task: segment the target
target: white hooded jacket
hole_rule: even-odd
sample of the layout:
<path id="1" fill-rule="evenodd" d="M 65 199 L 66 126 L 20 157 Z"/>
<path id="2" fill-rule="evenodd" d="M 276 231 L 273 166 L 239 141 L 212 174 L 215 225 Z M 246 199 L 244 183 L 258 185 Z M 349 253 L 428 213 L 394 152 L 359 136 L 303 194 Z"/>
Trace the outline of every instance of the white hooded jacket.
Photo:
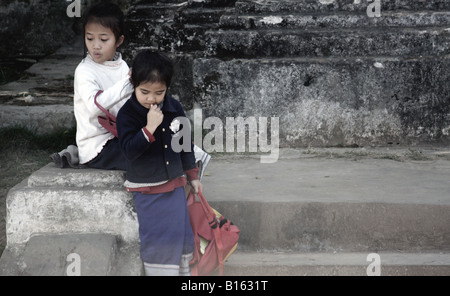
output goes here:
<path id="1" fill-rule="evenodd" d="M 95 62 L 89 54 L 80 63 L 75 70 L 74 83 L 74 112 L 77 124 L 76 142 L 77 142 L 80 164 L 84 164 L 95 158 L 102 150 L 107 141 L 115 137 L 98 123 L 97 117 L 103 114 L 94 102 L 95 96 L 99 90 L 103 91 L 97 98 L 97 102 L 116 116 L 118 112 L 123 105 L 130 97 L 133 91 L 133 88 L 129 80 L 129 68 L 125 61 L 123 61 L 120 53 L 116 53 L 115 61 L 107 61 L 101 64 Z"/>

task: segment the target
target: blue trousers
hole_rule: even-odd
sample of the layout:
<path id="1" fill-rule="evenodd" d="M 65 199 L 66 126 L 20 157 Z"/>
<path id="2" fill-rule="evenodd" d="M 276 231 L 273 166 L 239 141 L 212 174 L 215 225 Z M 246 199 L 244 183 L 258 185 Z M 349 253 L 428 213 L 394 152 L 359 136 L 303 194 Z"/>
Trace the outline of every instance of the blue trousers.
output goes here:
<path id="1" fill-rule="evenodd" d="M 133 193 L 134 200 L 139 224 L 139 233 L 141 245 L 140 250 L 141 257 L 144 262 L 145 267 L 160 269 L 170 269 L 178 273 L 182 259 L 186 259 L 188 255 L 194 251 L 194 239 L 190 221 L 185 192 L 183 187 L 178 187 L 174 191 L 160 194 L 144 194 L 137 192 Z"/>

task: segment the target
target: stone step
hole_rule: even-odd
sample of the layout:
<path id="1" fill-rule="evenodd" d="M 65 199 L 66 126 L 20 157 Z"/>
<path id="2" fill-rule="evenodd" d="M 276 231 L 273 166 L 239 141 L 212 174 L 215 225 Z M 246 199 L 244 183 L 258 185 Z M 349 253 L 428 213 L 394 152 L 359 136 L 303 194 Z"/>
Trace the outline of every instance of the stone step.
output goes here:
<path id="1" fill-rule="evenodd" d="M 328 28 L 332 29 L 341 28 L 394 27 L 437 27 L 442 26 L 446 28 L 450 27 L 450 11 L 422 11 L 418 12 L 414 11 L 390 11 L 383 13 L 383 17 L 377 18 L 369 18 L 365 13 L 357 12 L 347 12 L 315 14 L 294 14 L 290 13 L 278 14 L 247 14 L 243 15 L 229 14 L 225 14 L 220 17 L 220 28 L 225 29 L 265 29 L 272 28 L 297 29 L 301 30 L 306 29 L 313 29 Z"/>
<path id="2" fill-rule="evenodd" d="M 178 3 L 167 1 L 163 3 L 139 3 L 131 7 L 126 16 L 127 40 L 140 40 L 137 44 L 133 42 L 128 43 L 125 50 L 127 56 L 133 56 L 135 53 L 132 48 L 150 48 L 157 50 L 175 53 L 188 52 L 196 52 L 203 51 L 205 45 L 204 34 L 206 30 L 217 29 L 220 17 L 224 13 L 233 9 L 232 6 L 235 1 L 225 0 L 195 0 Z"/>
<path id="3" fill-rule="evenodd" d="M 450 205 L 411 204 L 405 201 L 405 204 L 366 202 L 348 202 L 344 201 L 328 202 L 314 201 L 302 202 L 299 197 L 297 201 L 287 202 L 278 202 L 272 201 L 266 202 L 232 201 L 210 202 L 213 207 L 239 226 L 241 233 L 239 242 L 241 250 L 266 250 L 308 252 L 338 252 L 342 251 L 369 252 L 373 250 L 388 251 L 397 250 L 417 252 L 422 252 L 434 250 L 449 251 L 448 226 L 450 222 Z M 437 221 L 429 222 L 427 217 L 436 217 Z M 265 194 L 265 190 L 260 190 L 260 194 Z M 336 196 L 336 200 L 342 200 L 340 196 Z M 282 195 L 280 199 L 286 198 Z M 271 192 L 272 196 L 277 195 Z M 422 199 L 427 195 L 423 194 Z"/>
<path id="4" fill-rule="evenodd" d="M 139 4 L 135 5 L 131 7 L 127 12 L 127 19 L 144 19 L 148 22 L 152 22 L 159 23 L 163 22 L 165 19 L 173 19 L 178 10 L 182 9 L 182 8 L 187 6 L 187 2 L 182 2 L 180 3 L 161 3 Z"/>
<path id="5" fill-rule="evenodd" d="M 184 1 L 182 2 L 145 3 L 136 4 L 129 8 L 127 12 L 127 19 L 144 19 L 148 22 L 152 22 L 159 23 L 166 18 L 174 18 L 178 13 L 185 14 L 185 19 L 191 17 L 189 18 L 210 22 L 210 15 L 216 15 L 233 8 L 231 6 L 233 1 L 221 1 L 224 3 L 219 3 L 219 1 L 211 2 L 207 3 L 206 1 L 199 2 L 193 1 Z"/>
<path id="6" fill-rule="evenodd" d="M 449 161 L 398 162 L 386 159 L 351 161 L 343 159 L 326 159 L 305 157 L 293 150 L 290 154 L 283 154 L 275 164 L 264 164 L 257 158 L 214 158 L 208 166 L 203 182 L 205 195 L 212 206 L 236 224 L 241 230 L 239 249 L 248 251 L 267 250 L 305 252 L 364 252 L 397 250 L 417 252 L 435 250 L 448 251 L 450 246 L 448 226 L 450 222 L 450 189 L 447 178 L 450 167 Z M 62 177 L 65 181 L 54 181 L 55 185 L 31 187 L 28 179 L 10 190 L 7 200 L 7 219 L 6 229 L 9 245 L 26 243 L 35 233 L 105 233 L 117 236 L 121 241 L 134 244 L 138 241 L 138 225 L 131 195 L 117 185 L 106 187 L 93 187 L 85 177 L 76 180 L 74 169 L 59 169 L 50 164 L 32 174 L 33 184 L 41 184 L 44 180 L 51 181 L 47 175 L 53 171 L 56 179 Z M 103 177 L 105 172 L 99 171 L 98 179 Z M 71 186 L 70 182 L 79 182 L 78 186 Z"/>
<path id="7" fill-rule="evenodd" d="M 44 134 L 59 131 L 63 128 L 70 129 L 76 126 L 76 122 L 73 110 L 73 105 L 59 104 L 55 105 L 44 105 L 28 106 L 6 105 L 0 105 L 0 128 L 9 127 L 18 127 L 16 126 L 24 127 L 31 131 L 35 132 L 38 134 Z"/>
<path id="8" fill-rule="evenodd" d="M 27 187 L 48 187 L 85 188 L 89 187 L 96 188 L 118 188 L 123 189 L 123 184 L 125 181 L 125 171 L 113 170 L 83 169 L 57 169 L 53 163 L 50 163 L 43 167 L 33 174 L 28 177 L 27 182 Z"/>
<path id="9" fill-rule="evenodd" d="M 137 5 L 140 4 L 147 4 L 151 3 L 155 4 L 159 3 L 172 4 L 179 4 L 185 2 L 196 1 L 194 0 L 136 0 L 132 2 Z"/>
<path id="10" fill-rule="evenodd" d="M 232 10 L 225 8 L 219 8 L 213 7 L 215 8 L 205 8 L 201 9 L 195 8 L 190 8 L 184 9 L 179 12 L 175 18 L 175 21 L 182 24 L 218 24 L 222 15 L 226 12 Z"/>
<path id="11" fill-rule="evenodd" d="M 449 107 L 445 99 L 450 90 L 450 85 L 442 82 L 450 79 L 450 72 L 446 70 L 450 61 L 447 57 L 430 57 L 425 56 L 416 58 L 386 57 L 366 57 L 290 58 L 234 59 L 224 60 L 213 58 L 196 59 L 193 66 L 195 98 L 203 106 L 204 118 L 214 116 L 220 118 L 225 125 L 226 117 L 234 117 L 238 116 L 254 118 L 263 117 L 277 117 L 279 121 L 279 140 L 282 147 L 366 146 L 407 145 L 449 145 L 448 136 L 450 129 Z"/>
<path id="12" fill-rule="evenodd" d="M 294 13 L 295 12 L 325 12 L 348 11 L 367 11 L 369 4 L 373 4 L 375 1 L 355 0 L 272 0 L 248 0 L 244 1 L 237 1 L 235 5 L 237 13 L 241 14 L 252 13 L 263 13 L 286 12 Z M 450 2 L 443 0 L 380 0 L 380 8 L 382 15 L 384 11 L 403 10 L 421 11 L 426 10 L 446 10 L 450 9 Z"/>
<path id="13" fill-rule="evenodd" d="M 19 275 L 36 276 L 97 276 L 118 275 L 125 276 L 142 274 L 142 263 L 139 257 L 135 255 L 139 253 L 138 247 L 126 246 L 120 243 L 114 235 L 98 233 L 73 234 L 40 234 L 32 236 L 26 244 L 22 245 L 8 246 L 0 258 L 0 275 L 5 276 L 15 276 Z"/>
<path id="14" fill-rule="evenodd" d="M 41 187 L 29 187 L 26 179 L 9 191 L 7 199 L 7 213 L 6 230 L 8 244 L 22 244 L 28 241 L 31 236 L 36 233 L 69 233 L 73 232 L 80 233 L 104 233 L 116 235 L 124 242 L 131 243 L 138 241 L 138 225 L 132 197 L 124 188 L 114 187 L 110 188 L 61 186 L 65 181 L 55 182 L 60 185 Z M 55 173 L 58 174 L 61 169 L 55 167 Z M 39 175 L 41 171 L 37 170 L 33 175 Z M 67 173 L 72 169 L 64 169 Z M 65 178 L 63 173 L 60 178 Z"/>
<path id="15" fill-rule="evenodd" d="M 180 26 L 174 23 L 165 25 L 148 23 L 144 20 L 128 20 L 128 36 L 130 36 L 130 40 L 135 40 L 140 42 L 128 42 L 125 51 L 126 59 L 131 61 L 138 50 L 149 48 L 167 53 L 175 53 L 177 54 L 201 52 L 205 49 L 205 32 L 208 30 L 214 29 L 218 26 L 215 23 L 202 25 L 190 24 Z M 147 29 L 142 30 L 142 26 Z"/>
<path id="16" fill-rule="evenodd" d="M 75 69 L 78 64 L 83 58 L 83 38 L 79 37 L 72 43 L 62 47 L 52 54 L 35 62 L 29 68 L 25 70 L 23 78 L 0 86 L 0 102 L 3 104 L 17 105 L 58 104 L 73 104 L 73 77 Z"/>
<path id="17" fill-rule="evenodd" d="M 162 3 L 167 5 L 174 4 L 180 4 L 184 3 L 190 7 L 216 7 L 233 6 L 236 1 L 237 0 L 137 0 L 132 2 L 135 5 L 158 4 Z"/>
<path id="18" fill-rule="evenodd" d="M 371 252 L 395 250 L 418 252 L 431 250 L 450 251 L 450 238 L 448 226 L 450 222 L 450 185 L 447 180 L 450 167 L 449 161 L 398 162 L 386 159 L 367 159 L 353 162 L 348 159 L 335 159 L 305 158 L 293 151 L 291 157 L 283 156 L 274 164 L 262 164 L 259 159 L 213 159 L 203 180 L 205 196 L 213 207 L 240 227 L 241 232 L 239 243 L 241 250 L 268 250 L 310 252 Z"/>
<path id="19" fill-rule="evenodd" d="M 343 57 L 350 56 L 417 56 L 425 54 L 432 55 L 445 55 L 449 44 L 450 31 L 445 28 L 403 28 L 387 29 L 383 28 L 351 29 L 331 29 L 313 30 L 283 29 L 210 31 L 206 32 L 208 53 L 212 56 L 229 57 L 282 57 L 305 56 L 339 56 Z"/>
<path id="20" fill-rule="evenodd" d="M 73 76 L 76 67 L 83 57 L 83 38 L 76 38 L 74 42 L 62 47 L 54 53 L 34 63 L 31 67 L 26 70 L 23 78 L 0 86 L 0 128 L 20 126 L 24 127 L 39 134 L 50 133 L 61 130 L 63 128 L 72 129 L 76 124 L 73 112 Z"/>
<path id="21" fill-rule="evenodd" d="M 441 252 L 413 253 L 391 252 L 381 252 L 371 256 L 380 256 L 375 258 L 367 256 L 372 253 L 295 253 L 239 252 L 234 252 L 224 266 L 224 275 L 233 276 L 360 276 L 373 275 L 378 270 L 380 276 L 446 276 L 450 274 L 450 254 Z"/>
<path id="22" fill-rule="evenodd" d="M 394 155 L 407 155 L 412 150 L 382 151 L 375 154 L 359 149 L 341 151 L 346 157 L 323 157 L 309 150 L 283 150 L 277 162 L 270 164 L 260 163 L 260 155 L 219 155 L 212 158 L 203 180 L 205 196 L 211 205 L 240 228 L 239 248 L 228 260 L 225 271 L 227 275 L 364 275 L 370 262 L 366 260 L 368 253 L 378 253 L 381 257 L 381 275 L 441 275 L 449 273 L 450 186 L 447 181 L 450 170 L 450 161 L 439 157 L 440 152 L 423 150 L 424 157 L 435 156 L 421 161 L 392 161 Z M 62 260 L 70 253 L 78 253 L 81 258 L 93 256 L 97 273 L 117 275 L 140 273 L 138 226 L 130 195 L 121 187 L 123 172 L 85 171 L 86 177 L 74 169 L 60 169 L 49 164 L 10 190 L 7 200 L 7 230 L 8 245 L 0 261 L 0 274 L 59 274 L 66 271 L 69 263 Z M 105 179 L 100 187 L 93 187 L 93 179 Z M 92 233 L 92 239 L 78 237 Z M 101 252 L 104 256 L 96 258 L 94 252 Z M 90 254 L 82 255 L 86 247 Z M 365 153 L 369 153 L 369 157 L 359 157 Z M 95 247 L 95 243 L 102 243 L 100 248 Z M 98 235 L 105 239 L 98 240 Z"/>
<path id="23" fill-rule="evenodd" d="M 187 3 L 160 3 L 135 5 L 128 13 L 129 35 L 134 40 L 145 40 L 139 44 L 145 47 L 152 46 L 159 49 L 173 52 L 200 51 L 208 49 L 210 54 L 235 57 L 240 56 L 274 56 L 321 55 L 383 55 L 412 55 L 427 52 L 442 54 L 447 46 L 447 26 L 450 22 L 448 12 L 423 10 L 417 11 L 388 11 L 380 18 L 371 18 L 360 11 L 340 12 L 332 15 L 329 11 L 324 14 L 300 15 L 294 11 L 282 12 L 244 12 L 237 10 L 233 16 L 228 8 L 218 7 L 207 8 L 201 7 L 192 7 Z M 313 2 L 289 1 L 281 1 L 278 5 L 312 5 Z M 243 29 L 243 32 L 227 31 L 217 31 L 219 18 L 224 12 L 219 25 L 224 29 L 235 28 Z M 323 29 L 310 32 L 299 32 L 298 28 Z M 385 26 L 398 28 L 400 30 L 386 33 Z M 205 46 L 205 37 L 210 39 Z M 369 32 L 361 29 L 366 26 Z M 414 5 L 402 3 L 408 7 Z M 278 4 L 270 3 L 271 7 Z M 348 31 L 341 29 L 352 29 Z"/>
<path id="24" fill-rule="evenodd" d="M 202 7 L 191 8 L 187 4 L 183 6 L 176 4 L 140 5 L 134 6 L 129 12 L 126 19 L 127 35 L 127 39 L 134 40 L 129 42 L 125 51 L 131 51 L 135 48 L 149 47 L 157 50 L 169 52 L 190 52 L 203 51 L 205 46 L 204 33 L 208 30 L 216 30 L 218 27 L 220 16 L 227 11 L 227 8 L 222 7 L 200 8 Z M 131 56 L 135 53 L 127 53 Z"/>
<path id="25" fill-rule="evenodd" d="M 236 1 L 237 0 L 188 0 L 189 6 L 192 7 L 206 7 L 204 8 L 213 7 L 233 7 Z"/>

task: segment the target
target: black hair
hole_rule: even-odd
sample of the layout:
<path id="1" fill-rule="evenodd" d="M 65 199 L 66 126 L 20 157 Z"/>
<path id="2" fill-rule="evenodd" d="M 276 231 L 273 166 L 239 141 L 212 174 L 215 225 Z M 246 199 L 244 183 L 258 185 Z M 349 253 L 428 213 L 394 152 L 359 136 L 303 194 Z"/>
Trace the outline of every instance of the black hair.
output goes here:
<path id="1" fill-rule="evenodd" d="M 150 50 L 145 50 L 138 53 L 135 57 L 132 64 L 131 82 L 134 88 L 138 87 L 142 83 L 150 82 L 153 83 L 158 82 L 165 83 L 167 88 L 169 88 L 174 72 L 174 67 L 172 61 L 166 56 L 160 53 L 154 52 Z"/>
<path id="2" fill-rule="evenodd" d="M 119 6 L 113 3 L 104 1 L 94 5 L 89 8 L 84 16 L 83 25 L 83 30 L 85 33 L 85 28 L 88 23 L 96 23 L 101 25 L 107 28 L 110 28 L 113 33 L 115 37 L 117 42 L 122 35 L 124 35 L 124 15 L 122 11 Z"/>

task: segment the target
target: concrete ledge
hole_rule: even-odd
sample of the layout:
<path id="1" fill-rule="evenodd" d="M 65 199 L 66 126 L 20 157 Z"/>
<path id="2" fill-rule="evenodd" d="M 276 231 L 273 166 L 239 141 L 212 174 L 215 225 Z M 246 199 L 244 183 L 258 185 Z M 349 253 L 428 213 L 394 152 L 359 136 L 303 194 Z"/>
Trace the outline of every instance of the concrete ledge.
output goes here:
<path id="1" fill-rule="evenodd" d="M 349 11 L 355 11 L 366 12 L 368 4 L 366 1 L 358 1 L 360 2 L 344 0 L 322 1 L 318 0 L 306 1 L 284 0 L 279 1 L 267 0 L 252 0 L 248 1 L 237 1 L 235 5 L 237 11 L 241 13 L 252 12 L 264 13 L 283 12 L 287 12 L 291 13 L 296 12 L 308 12 L 315 11 L 326 12 Z M 381 1 L 381 11 L 392 10 L 441 10 L 450 8 L 450 3 L 445 0 L 431 0 L 427 1 L 409 0 L 392 0 L 388 1 Z"/>
<path id="2" fill-rule="evenodd" d="M 257 30 L 223 30 L 206 32 L 208 53 L 213 56 L 234 58 L 239 57 L 243 58 L 268 57 L 293 57 L 302 56 L 319 57 L 338 56 L 342 57 L 355 56 L 419 56 L 424 54 L 431 55 L 446 55 L 449 44 L 449 35 L 446 26 L 439 28 L 425 28 L 417 26 L 416 28 L 362 28 L 358 27 L 350 28 L 333 28 L 304 30 L 300 28 L 288 29 L 284 28 Z"/>
<path id="3" fill-rule="evenodd" d="M 12 188 L 7 198 L 7 212 L 6 231 L 8 244 L 25 243 L 33 233 L 98 232 L 113 234 L 120 236 L 122 240 L 129 242 L 139 241 L 138 232 L 138 223 L 131 196 L 122 189 L 112 190 L 50 188 L 44 189 L 19 187 Z"/>
<path id="4" fill-rule="evenodd" d="M 278 14 L 274 13 L 270 14 L 254 15 L 243 15 L 225 14 L 220 17 L 220 26 L 223 30 L 227 28 L 234 29 L 248 29 L 295 28 L 299 30 L 310 29 L 320 29 L 327 28 L 333 30 L 337 28 L 343 28 L 392 27 L 410 27 L 419 26 L 424 27 L 447 26 L 450 22 L 450 12 L 446 11 L 430 11 L 412 12 L 410 11 L 394 12 L 387 11 L 383 13 L 383 17 L 377 18 L 369 18 L 366 14 L 356 13 L 347 13 L 325 14 L 320 15 L 314 14 Z"/>
<path id="5" fill-rule="evenodd" d="M 76 123 L 73 111 L 73 106 L 58 104 L 57 105 L 29 106 L 1 105 L 0 114 L 0 128 L 7 127 L 21 126 L 26 128 L 39 134 L 49 133 L 65 128 L 69 129 L 75 127 Z"/>
<path id="6" fill-rule="evenodd" d="M 417 252 L 435 250 L 450 251 L 450 232 L 448 228 L 450 224 L 450 206 L 373 203 L 365 203 L 351 202 L 345 203 L 333 202 L 329 203 L 321 202 L 257 202 L 236 201 L 232 202 L 211 202 L 211 205 L 238 226 L 241 230 L 239 243 L 241 250 L 258 250 L 265 251 L 270 250 L 304 252 L 331 252 L 350 251 L 361 252 L 399 250 Z"/>
<path id="7" fill-rule="evenodd" d="M 77 234 L 73 233 L 71 234 L 39 234 L 33 235 L 27 243 L 22 245 L 8 245 L 0 259 L 0 275 L 5 276 L 15 276 L 19 275 L 36 276 L 61 276 L 70 275 L 93 276 L 120 275 L 141 275 L 142 263 L 138 255 L 139 253 L 138 248 L 129 246 L 125 247 L 117 241 L 116 236 L 112 235 L 97 233 L 89 233 Z"/>
<path id="8" fill-rule="evenodd" d="M 54 163 L 50 163 L 29 176 L 27 183 L 28 187 L 83 187 L 106 188 L 120 188 L 124 190 L 123 184 L 125 181 L 125 171 L 109 170 L 87 169 L 74 169 L 68 168 L 62 169 L 55 167 Z"/>
<path id="9" fill-rule="evenodd" d="M 387 159 L 366 159 L 355 161 L 348 159 L 305 158 L 280 159 L 275 164 L 261 164 L 258 158 L 250 159 L 214 159 L 208 167 L 203 182 L 205 186 L 205 196 L 216 209 L 241 228 L 240 247 L 244 250 L 276 250 L 305 252 L 322 251 L 339 251 L 402 250 L 407 251 L 450 250 L 450 187 L 448 180 L 449 162 L 444 160 L 399 162 Z"/>
<path id="10" fill-rule="evenodd" d="M 10 190 L 7 197 L 7 218 L 6 224 L 7 246 L 0 260 L 0 275 L 65 275 L 69 264 L 65 258 L 72 253 L 77 253 L 81 260 L 81 275 L 142 275 L 142 264 L 139 253 L 138 223 L 131 194 L 125 191 L 123 185 L 125 172 L 88 169 L 61 169 L 50 163 L 34 173 Z"/>
<path id="11" fill-rule="evenodd" d="M 369 253 L 258 253 L 235 252 L 225 264 L 224 271 L 224 275 L 235 276 L 366 276 L 368 267 L 372 262 L 366 260 Z M 379 253 L 380 259 L 380 276 L 448 276 L 450 273 L 450 253 L 391 253 L 383 252 Z"/>
<path id="12" fill-rule="evenodd" d="M 257 156 L 217 156 L 209 163 L 203 180 L 205 196 L 212 206 L 237 225 L 241 231 L 238 253 L 250 251 L 253 264 L 232 256 L 243 263 L 232 272 L 250 274 L 261 272 L 268 263 L 256 258 L 255 251 L 272 252 L 277 264 L 269 274 L 359 274 L 364 271 L 359 264 L 329 263 L 317 259 L 314 266 L 304 267 L 304 261 L 293 267 L 284 261 L 277 252 L 284 252 L 296 260 L 309 256 L 295 254 L 328 253 L 419 253 L 450 252 L 450 186 L 448 182 L 449 161 L 436 154 L 429 153 L 431 159 L 419 161 L 363 158 L 364 159 L 315 157 L 297 150 L 284 150 L 277 162 L 272 164 L 262 164 Z M 28 244 L 35 235 L 98 233 L 115 237 L 119 246 L 120 259 L 114 268 L 135 269 L 126 265 L 128 255 L 136 263 L 139 251 L 138 225 L 131 196 L 121 185 L 123 181 L 123 172 L 109 172 L 97 170 L 58 169 L 51 164 L 38 171 L 11 190 L 7 200 L 7 216 L 8 256 L 23 256 L 23 251 L 14 255 L 15 246 Z M 448 272 L 448 265 L 428 267 L 424 265 L 388 266 L 383 270 L 395 275 L 428 273 L 435 274 Z M 103 179 L 101 187 L 94 187 L 95 178 Z"/>
<path id="13" fill-rule="evenodd" d="M 323 251 L 412 250 L 448 250 L 450 245 L 450 208 L 448 177 L 449 161 L 436 159 L 431 161 L 401 162 L 385 159 L 365 159 L 358 161 L 339 159 L 289 157 L 283 156 L 275 164 L 261 164 L 258 158 L 216 158 L 211 161 L 204 176 L 205 195 L 209 203 L 241 228 L 240 248 L 244 250 L 291 250 L 304 252 Z M 101 232 L 115 235 L 125 242 L 134 243 L 138 241 L 138 224 L 131 195 L 123 189 L 123 172 L 92 170 L 60 169 L 50 164 L 34 173 L 26 180 L 12 189 L 7 197 L 7 228 L 8 244 L 23 244 L 35 233 Z M 94 187 L 95 180 L 104 185 Z"/>
<path id="14" fill-rule="evenodd" d="M 71 232 L 106 233 L 116 235 L 122 240 L 129 243 L 138 242 L 138 223 L 131 194 L 122 187 L 123 181 L 123 172 L 115 171 L 63 169 L 57 168 L 51 164 L 35 172 L 28 178 L 10 190 L 7 197 L 7 215 L 6 228 L 8 244 L 24 244 L 35 233 L 66 233 Z"/>

